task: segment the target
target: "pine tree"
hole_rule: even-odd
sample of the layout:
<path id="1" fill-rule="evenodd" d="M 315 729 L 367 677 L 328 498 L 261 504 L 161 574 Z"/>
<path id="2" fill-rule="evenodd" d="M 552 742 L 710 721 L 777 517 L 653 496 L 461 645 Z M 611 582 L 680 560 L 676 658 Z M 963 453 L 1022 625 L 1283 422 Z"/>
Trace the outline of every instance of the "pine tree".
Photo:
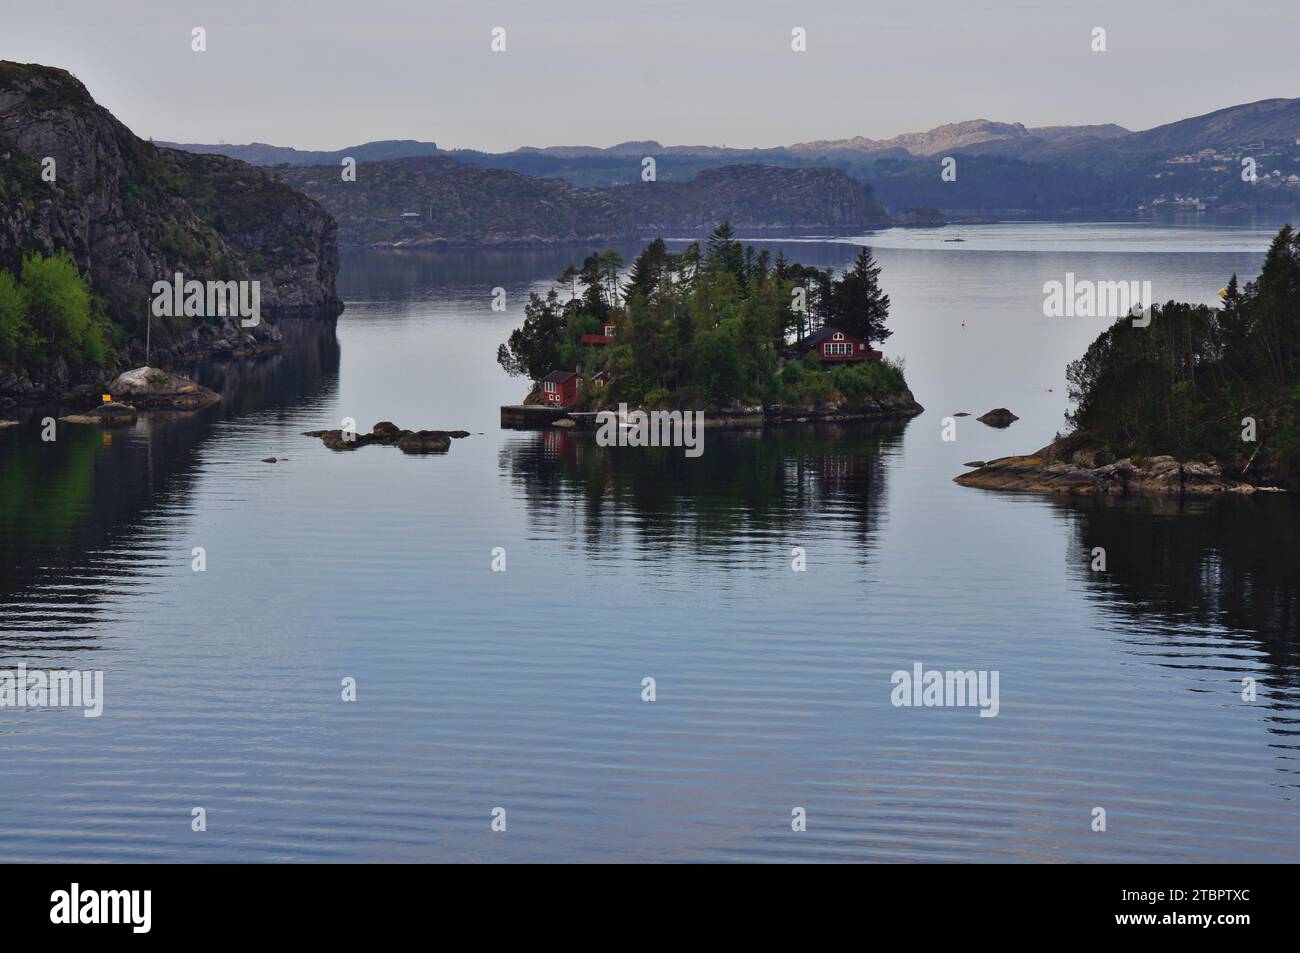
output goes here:
<path id="1" fill-rule="evenodd" d="M 747 284 L 746 254 L 744 246 L 735 237 L 734 229 L 729 222 L 724 222 L 713 230 L 709 237 L 707 246 L 706 263 L 711 270 L 728 272 L 736 277 L 738 285 L 743 289 Z"/>
<path id="2" fill-rule="evenodd" d="M 893 333 L 885 325 L 889 315 L 890 299 L 881 289 L 879 283 L 880 268 L 868 248 L 862 247 L 852 268 L 845 272 L 832 290 L 826 322 L 835 325 L 848 334 L 872 342 L 882 342 Z"/>
<path id="3" fill-rule="evenodd" d="M 625 289 L 625 295 L 629 299 L 638 292 L 648 300 L 658 287 L 662 277 L 672 266 L 672 256 L 662 238 L 657 238 L 644 248 L 633 263 Z"/>

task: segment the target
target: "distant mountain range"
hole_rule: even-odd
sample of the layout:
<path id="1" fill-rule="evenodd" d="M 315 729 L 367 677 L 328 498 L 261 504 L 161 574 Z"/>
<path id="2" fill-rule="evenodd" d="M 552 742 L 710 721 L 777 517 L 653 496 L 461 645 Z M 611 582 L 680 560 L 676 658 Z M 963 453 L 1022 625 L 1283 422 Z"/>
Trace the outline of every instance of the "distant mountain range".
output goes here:
<path id="1" fill-rule="evenodd" d="M 304 150 L 255 142 L 243 145 L 219 144 L 183 144 L 155 141 L 156 146 L 204 154 L 220 154 L 256 165 L 338 165 L 344 157 L 352 157 L 358 162 L 373 162 L 405 157 L 438 155 L 440 151 L 435 143 L 410 140 L 386 140 L 371 142 L 345 149 L 329 151 L 317 150 Z"/>
<path id="2" fill-rule="evenodd" d="M 926 132 L 902 134 L 887 140 L 876 140 L 860 137 L 850 139 L 801 143 L 789 147 L 790 152 L 802 156 L 822 158 L 848 154 L 875 157 L 922 158 L 956 153 L 1019 156 L 1061 143 L 1079 145 L 1111 140 L 1129 135 L 1129 131 L 1117 125 L 1071 126 L 1028 128 L 1018 123 L 1005 123 L 979 119 L 940 126 Z"/>
<path id="3" fill-rule="evenodd" d="M 406 140 L 374 142 L 334 151 L 311 152 L 262 144 L 232 145 L 166 144 L 189 151 L 220 153 L 261 165 L 337 166 L 346 155 L 363 164 L 415 157 L 443 157 L 469 167 L 518 173 L 532 178 L 561 180 L 580 190 L 640 184 L 643 157 L 655 157 L 659 185 L 690 183 L 706 171 L 734 165 L 837 169 L 869 189 L 868 202 L 881 204 L 889 216 L 915 221 L 1023 216 L 1130 215 L 1163 211 L 1300 210 L 1300 99 L 1270 99 L 1223 109 L 1136 133 L 1114 124 L 1033 127 L 979 118 L 879 140 L 863 137 L 805 142 L 768 149 L 738 149 L 716 146 L 664 145 L 652 140 L 623 142 L 609 147 L 580 146 L 525 147 L 505 153 L 439 149 L 435 143 Z M 761 199 L 751 196 L 750 219 L 773 226 L 799 217 L 760 210 Z M 947 156 L 959 160 L 955 182 L 941 179 L 938 164 Z M 1243 159 L 1255 159 L 1256 181 L 1242 181 Z M 651 209 L 639 204 L 630 222 L 656 218 Z M 828 192 L 814 207 L 834 207 L 838 201 Z M 463 174 L 458 180 L 466 187 L 485 181 Z M 577 222 L 586 213 L 575 207 L 564 221 Z M 602 227 L 620 230 L 630 219 L 623 218 Z M 806 181 L 798 199 L 811 200 Z M 673 195 L 672 190 L 652 189 L 646 194 Z M 874 221 L 876 213 L 868 210 L 864 222 Z M 839 189 L 829 177 L 824 184 Z"/>
<path id="4" fill-rule="evenodd" d="M 1270 99 L 1231 107 L 1135 133 L 1115 124 L 1026 127 L 1021 124 L 977 119 L 938 126 L 927 131 L 904 133 L 882 141 L 863 137 L 795 143 L 785 147 L 741 149 L 704 145 L 665 146 L 654 140 L 629 141 L 606 147 L 584 146 L 521 147 L 509 153 L 484 153 L 473 150 L 443 151 L 433 142 L 410 140 L 383 140 L 332 151 L 306 151 L 254 142 L 248 145 L 155 143 L 192 152 L 218 153 L 260 165 L 287 164 L 300 165 L 333 164 L 350 155 L 360 162 L 416 156 L 472 154 L 497 156 L 528 155 L 565 159 L 640 158 L 644 156 L 684 156 L 738 161 L 783 156 L 826 158 L 848 155 L 905 158 L 924 158 L 950 153 L 1017 156 L 1058 157 L 1072 152 L 1098 150 L 1129 153 L 1190 152 L 1203 148 L 1241 146 L 1263 141 L 1295 145 L 1300 137 L 1300 99 Z"/>
<path id="5" fill-rule="evenodd" d="M 703 170 L 689 182 L 642 182 L 632 185 L 579 188 L 557 178 L 538 178 L 506 170 L 482 168 L 445 157 L 412 157 L 359 165 L 356 181 L 344 181 L 340 166 L 281 166 L 274 171 L 285 183 L 319 202 L 336 218 L 342 243 L 417 246 L 443 243 L 500 245 L 573 242 L 611 242 L 651 235 L 694 235 L 727 220 L 746 232 L 859 231 L 889 223 L 890 218 L 865 186 L 841 171 L 827 168 L 785 168 L 761 164 L 735 165 Z"/>

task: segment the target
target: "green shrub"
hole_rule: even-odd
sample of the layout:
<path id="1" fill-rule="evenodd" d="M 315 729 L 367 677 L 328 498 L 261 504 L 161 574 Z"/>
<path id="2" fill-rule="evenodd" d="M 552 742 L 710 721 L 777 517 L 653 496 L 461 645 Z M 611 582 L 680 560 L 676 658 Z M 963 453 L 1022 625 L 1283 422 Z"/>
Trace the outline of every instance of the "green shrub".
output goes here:
<path id="1" fill-rule="evenodd" d="M 831 377 L 836 390 L 850 403 L 861 403 L 872 391 L 867 373 L 861 365 L 841 365 L 833 370 Z"/>
<path id="2" fill-rule="evenodd" d="M 24 258 L 18 281 L 9 272 L 0 272 L 0 358 L 13 363 L 44 365 L 60 357 L 75 365 L 100 365 L 106 362 L 117 336 L 115 328 L 105 315 L 102 303 L 95 300 L 69 254 L 62 251 L 52 256 L 34 254 Z"/>

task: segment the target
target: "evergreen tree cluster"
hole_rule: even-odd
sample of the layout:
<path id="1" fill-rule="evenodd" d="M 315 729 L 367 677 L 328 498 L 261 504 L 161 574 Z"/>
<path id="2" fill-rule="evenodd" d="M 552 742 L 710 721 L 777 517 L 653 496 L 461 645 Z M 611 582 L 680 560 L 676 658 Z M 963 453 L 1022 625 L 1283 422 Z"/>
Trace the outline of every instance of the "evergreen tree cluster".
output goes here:
<path id="1" fill-rule="evenodd" d="M 1098 447 L 1109 457 L 1168 454 L 1184 459 L 1200 458 L 1258 474 L 1270 469 L 1282 481 L 1300 478 L 1300 234 L 1287 225 L 1274 237 L 1259 277 L 1240 288 L 1235 274 L 1223 292 L 1221 308 L 1170 302 L 1154 309 L 1149 326 L 1134 326 L 1132 318 L 1122 318 L 1100 335 L 1066 371 L 1070 398 L 1076 408 L 1067 418 L 1074 428 L 1066 445 Z"/>
<path id="2" fill-rule="evenodd" d="M 610 392 L 586 395 L 590 402 L 626 401 L 633 404 L 682 403 L 692 399 L 751 402 L 852 399 L 905 389 L 900 366 L 889 361 L 825 371 L 817 361 L 786 361 L 784 355 L 798 341 L 824 326 L 834 326 L 855 337 L 878 343 L 888 338 L 889 299 L 879 286 L 880 269 L 868 249 L 863 248 L 852 266 L 837 277 L 832 271 L 806 267 L 739 242 L 728 222 L 712 231 L 703 247 L 697 242 L 674 254 L 660 238 L 644 247 L 621 281 L 622 257 L 615 251 L 590 254 L 579 267 L 566 268 L 547 295 L 532 294 L 525 308 L 525 321 L 498 350 L 498 362 L 510 373 L 536 381 L 552 370 L 581 368 L 587 378 L 600 369 L 610 372 L 615 382 Z M 583 345 L 580 338 L 612 322 L 619 327 L 612 346 Z"/>

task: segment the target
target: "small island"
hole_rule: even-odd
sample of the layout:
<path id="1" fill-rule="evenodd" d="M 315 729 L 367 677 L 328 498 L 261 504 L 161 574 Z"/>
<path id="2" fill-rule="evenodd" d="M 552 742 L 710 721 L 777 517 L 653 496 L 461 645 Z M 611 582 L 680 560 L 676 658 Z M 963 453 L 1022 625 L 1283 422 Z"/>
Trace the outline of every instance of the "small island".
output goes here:
<path id="1" fill-rule="evenodd" d="M 1112 324 L 1067 371 L 1068 394 L 1076 409 L 1066 417 L 1073 429 L 1035 453 L 983 462 L 954 482 L 976 487 L 1086 495 L 1162 494 L 1184 496 L 1300 489 L 1300 234 L 1287 225 L 1273 239 L 1259 277 L 1240 288 L 1235 274 L 1220 294 L 1221 308 L 1172 302 L 1152 309 L 1149 325 L 1126 316 Z"/>
<path id="2" fill-rule="evenodd" d="M 705 411 L 708 426 L 815 420 L 906 420 L 922 411 L 907 386 L 901 361 L 887 358 L 875 346 L 888 339 L 889 298 L 879 287 L 879 268 L 869 250 L 863 247 L 852 267 L 836 277 L 832 270 L 807 267 L 740 243 L 728 222 L 714 229 L 703 248 L 697 242 L 674 254 L 660 238 L 649 243 L 636 258 L 626 279 L 620 278 L 624 261 L 616 250 L 590 254 L 579 267 L 569 266 L 546 295 L 530 294 L 523 323 L 498 350 L 497 360 L 510 375 L 527 377 L 533 385 L 522 405 L 502 408 L 502 425 L 510 427 L 544 426 L 564 417 L 619 407 Z"/>

